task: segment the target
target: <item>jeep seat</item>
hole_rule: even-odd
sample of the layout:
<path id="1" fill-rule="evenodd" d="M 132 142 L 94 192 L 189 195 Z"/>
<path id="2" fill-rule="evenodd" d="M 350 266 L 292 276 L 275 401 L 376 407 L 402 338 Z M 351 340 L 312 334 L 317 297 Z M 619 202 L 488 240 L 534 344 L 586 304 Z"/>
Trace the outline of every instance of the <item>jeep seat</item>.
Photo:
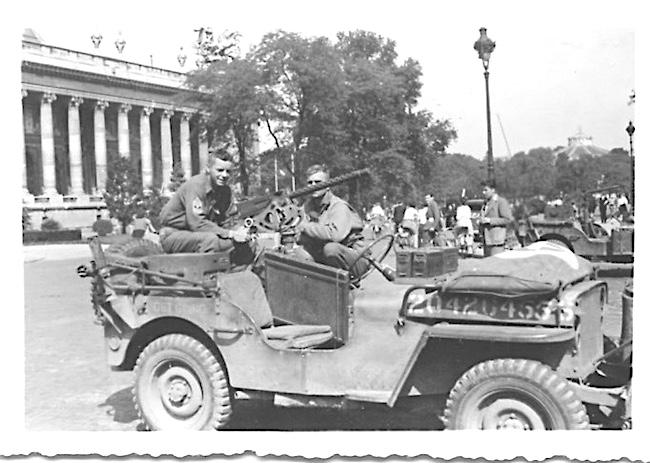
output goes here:
<path id="1" fill-rule="evenodd" d="M 326 325 L 285 325 L 270 327 L 262 330 L 270 344 L 277 348 L 302 349 L 319 346 L 332 339 L 333 335 L 331 328 Z"/>
<path id="2" fill-rule="evenodd" d="M 298 325 L 290 324 L 279 326 L 273 326 L 274 319 L 260 280 L 250 269 L 241 272 L 220 274 L 219 279 L 219 284 L 225 298 L 244 310 L 261 330 L 270 346 L 280 349 L 306 349 L 320 346 L 333 338 L 333 333 L 331 327 L 327 325 Z"/>

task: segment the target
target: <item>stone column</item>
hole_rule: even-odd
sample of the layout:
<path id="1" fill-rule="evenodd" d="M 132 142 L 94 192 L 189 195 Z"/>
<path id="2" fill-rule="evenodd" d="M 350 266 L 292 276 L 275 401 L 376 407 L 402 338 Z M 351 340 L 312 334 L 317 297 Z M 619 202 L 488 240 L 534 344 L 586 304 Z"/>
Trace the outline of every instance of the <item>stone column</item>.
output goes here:
<path id="1" fill-rule="evenodd" d="M 181 165 L 185 173 L 186 180 L 192 176 L 191 147 L 190 142 L 190 130 L 189 121 L 191 114 L 184 112 L 181 113 L 180 130 L 180 151 Z"/>
<path id="2" fill-rule="evenodd" d="M 109 103 L 105 100 L 98 100 L 95 105 L 94 120 L 94 142 L 96 170 L 96 185 L 98 191 L 103 191 L 105 188 L 107 176 L 107 149 L 106 140 L 105 117 L 105 110 Z"/>
<path id="3" fill-rule="evenodd" d="M 207 162 L 209 153 L 208 136 L 206 125 L 206 121 L 204 117 L 201 117 L 199 122 L 200 126 L 199 140 L 198 144 L 199 158 L 199 170 L 204 170 L 207 166 Z"/>
<path id="4" fill-rule="evenodd" d="M 81 133 L 79 111 L 79 106 L 83 101 L 83 99 L 75 96 L 70 99 L 68 107 L 68 129 L 69 151 L 70 171 L 71 193 L 74 195 L 83 195 L 83 178 L 82 161 L 81 138 Z"/>
<path id="5" fill-rule="evenodd" d="M 130 154 L 129 139 L 128 112 L 132 109 L 131 105 L 127 104 L 121 104 L 119 108 L 118 115 L 118 152 L 120 156 L 128 158 Z"/>
<path id="6" fill-rule="evenodd" d="M 54 133 L 52 113 L 52 102 L 56 100 L 56 94 L 49 92 L 42 94 L 40 113 L 41 147 L 42 153 L 43 175 L 43 193 L 47 196 L 56 196 L 58 193 L 56 189 L 56 175 L 55 156 Z"/>
<path id="7" fill-rule="evenodd" d="M 21 131 L 19 139 L 19 152 L 21 153 L 22 161 L 22 183 L 23 197 L 24 199 L 30 195 L 28 190 L 26 160 L 25 138 L 24 115 L 24 108 L 21 114 L 21 124 L 20 122 Z M 22 99 L 26 98 L 28 94 L 27 90 L 22 89 L 21 91 Z"/>
<path id="8" fill-rule="evenodd" d="M 143 107 L 140 116 L 140 141 L 141 161 L 143 186 L 145 190 L 153 188 L 153 158 L 151 138 L 150 127 L 150 115 L 154 112 L 154 107 Z"/>
<path id="9" fill-rule="evenodd" d="M 162 183 L 163 191 L 168 192 L 173 166 L 172 142 L 171 129 L 171 117 L 173 114 L 173 110 L 164 110 L 161 116 L 161 128 L 160 133 L 161 141 Z"/>

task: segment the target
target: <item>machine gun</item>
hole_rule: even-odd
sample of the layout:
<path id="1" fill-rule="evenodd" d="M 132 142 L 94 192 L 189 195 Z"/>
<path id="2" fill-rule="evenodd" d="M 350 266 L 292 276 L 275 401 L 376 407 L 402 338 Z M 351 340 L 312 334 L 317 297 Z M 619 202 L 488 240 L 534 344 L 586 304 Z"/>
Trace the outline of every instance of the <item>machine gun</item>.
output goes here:
<path id="1" fill-rule="evenodd" d="M 304 187 L 289 193 L 277 192 L 270 195 L 252 198 L 238 203 L 238 216 L 253 233 L 269 231 L 281 233 L 296 226 L 301 221 L 301 212 L 294 200 L 311 194 L 349 181 L 370 173 L 369 169 L 365 168 L 332 178 L 325 182 Z"/>

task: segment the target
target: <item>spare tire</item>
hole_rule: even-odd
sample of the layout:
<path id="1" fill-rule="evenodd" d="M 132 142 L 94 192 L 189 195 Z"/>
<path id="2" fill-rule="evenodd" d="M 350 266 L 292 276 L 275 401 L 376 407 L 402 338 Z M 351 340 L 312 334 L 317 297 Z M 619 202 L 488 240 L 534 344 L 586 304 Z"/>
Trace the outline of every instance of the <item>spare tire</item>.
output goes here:
<path id="1" fill-rule="evenodd" d="M 125 242 L 111 245 L 106 251 L 107 253 L 118 254 L 127 257 L 131 257 L 135 258 L 163 254 L 164 252 L 162 248 L 158 243 L 142 238 L 133 238 Z"/>

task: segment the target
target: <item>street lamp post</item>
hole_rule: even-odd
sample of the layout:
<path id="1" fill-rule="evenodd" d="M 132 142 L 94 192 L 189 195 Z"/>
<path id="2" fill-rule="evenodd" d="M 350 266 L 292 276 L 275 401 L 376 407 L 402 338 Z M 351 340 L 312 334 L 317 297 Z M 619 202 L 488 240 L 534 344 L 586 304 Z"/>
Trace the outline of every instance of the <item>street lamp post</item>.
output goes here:
<path id="1" fill-rule="evenodd" d="M 486 27 L 479 28 L 480 35 L 479 39 L 474 44 L 474 48 L 478 53 L 479 57 L 482 61 L 484 71 L 486 94 L 487 128 L 487 142 L 488 146 L 487 159 L 487 177 L 488 181 L 493 182 L 495 181 L 494 170 L 494 163 L 492 145 L 491 120 L 489 92 L 489 72 L 488 70 L 490 57 L 496 45 L 494 41 L 487 37 Z"/>
<path id="2" fill-rule="evenodd" d="M 635 131 L 635 127 L 631 120 L 628 125 L 625 129 L 629 136 L 630 153 L 631 183 L 630 202 L 631 206 L 634 206 L 634 190 L 635 184 L 634 161 L 633 136 Z"/>

